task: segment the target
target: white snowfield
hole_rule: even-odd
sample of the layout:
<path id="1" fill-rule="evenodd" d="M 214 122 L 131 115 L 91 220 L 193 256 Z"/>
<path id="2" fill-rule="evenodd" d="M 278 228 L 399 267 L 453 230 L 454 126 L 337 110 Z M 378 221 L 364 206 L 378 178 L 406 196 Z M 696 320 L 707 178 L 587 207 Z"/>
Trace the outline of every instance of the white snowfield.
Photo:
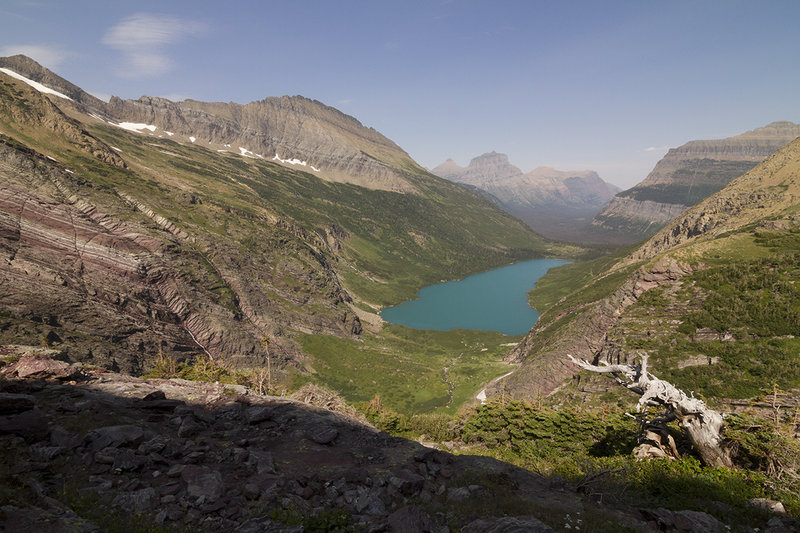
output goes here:
<path id="1" fill-rule="evenodd" d="M 49 88 L 42 84 L 25 77 L 11 70 L 4 68 L 0 68 L 0 71 L 8 75 L 24 82 L 40 92 L 53 95 L 62 98 L 69 100 L 73 100 L 71 98 L 64 94 Z"/>
<path id="2" fill-rule="evenodd" d="M 309 166 L 312 170 L 316 172 L 320 172 L 320 170 L 312 165 L 308 165 L 308 163 L 295 158 L 289 159 L 283 159 L 276 153 L 273 159 L 286 164 L 305 166 Z"/>
<path id="3" fill-rule="evenodd" d="M 146 129 L 153 132 L 158 128 L 154 125 L 150 125 L 141 123 L 122 122 L 115 125 L 121 128 L 131 131 L 142 133 L 141 129 L 142 130 Z"/>

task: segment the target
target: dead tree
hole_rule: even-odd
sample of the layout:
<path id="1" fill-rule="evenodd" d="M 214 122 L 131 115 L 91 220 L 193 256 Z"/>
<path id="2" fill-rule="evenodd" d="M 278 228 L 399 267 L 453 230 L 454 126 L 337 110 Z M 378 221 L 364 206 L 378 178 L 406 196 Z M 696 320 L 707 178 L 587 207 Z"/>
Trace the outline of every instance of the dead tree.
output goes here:
<path id="1" fill-rule="evenodd" d="M 671 420 L 676 420 L 687 435 L 692 445 L 706 465 L 714 467 L 731 467 L 732 463 L 729 454 L 722 445 L 723 438 L 721 434 L 724 419 L 719 413 L 707 407 L 703 401 L 688 395 L 670 383 L 657 378 L 647 371 L 648 355 L 639 353 L 641 361 L 640 365 L 628 365 L 622 364 L 612 365 L 602 362 L 600 367 L 567 355 L 573 363 L 586 370 L 599 373 L 611 373 L 617 378 L 618 382 L 641 396 L 638 402 L 637 411 L 641 413 L 651 406 L 663 408 L 665 412 L 657 419 L 652 419 L 650 423 L 656 421 L 662 425 Z"/>

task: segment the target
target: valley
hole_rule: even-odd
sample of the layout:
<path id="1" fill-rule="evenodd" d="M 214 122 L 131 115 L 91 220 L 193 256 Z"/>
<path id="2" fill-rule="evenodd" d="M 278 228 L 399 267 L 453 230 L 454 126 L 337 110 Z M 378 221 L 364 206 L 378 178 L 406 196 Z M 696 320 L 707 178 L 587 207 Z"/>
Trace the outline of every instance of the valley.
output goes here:
<path id="1" fill-rule="evenodd" d="M 575 243 L 581 226 L 557 220 L 557 214 L 599 212 L 617 191 L 591 171 L 565 172 L 541 168 L 524 175 L 504 154 L 485 154 L 463 169 L 451 161 L 429 173 L 392 141 L 339 110 L 302 96 L 270 98 L 244 105 L 154 98 L 99 100 L 23 55 L 1 59 L 0 92 L 0 436 L 12 451 L 0 458 L 0 517 L 34 528 L 54 512 L 62 524 L 80 515 L 82 531 L 96 531 L 97 509 L 114 507 L 127 521 L 144 520 L 146 530 L 274 528 L 393 531 L 407 520 L 420 530 L 492 531 L 493 526 L 586 531 L 708 530 L 791 531 L 800 508 L 800 369 L 799 348 L 800 144 L 794 123 L 780 122 L 720 142 L 696 141 L 670 151 L 641 185 L 617 194 L 595 219 L 595 231 L 617 235 L 596 246 Z M 638 462 L 630 452 L 649 437 L 627 413 L 635 403 L 627 390 L 570 362 L 568 355 L 597 364 L 633 363 L 642 354 L 649 356 L 649 370 L 726 415 L 725 451 L 734 468 L 704 466 L 674 422 L 666 431 L 676 443 L 671 457 Z M 420 288 L 532 260 L 545 265 L 529 295 L 522 327 L 416 329 L 383 321 L 380 311 L 415 297 Z M 91 474 L 67 487 L 66 473 L 88 467 Z M 36 502 L 30 516 L 15 494 L 16 486 Z M 535 182 L 548 194 L 526 198 L 523 185 Z M 467 292 L 497 292 L 496 282 Z M 536 215 L 551 225 L 538 234 Z M 319 466 L 319 472 L 301 472 L 306 463 Z M 74 408 L 63 397 L 82 399 Z"/>

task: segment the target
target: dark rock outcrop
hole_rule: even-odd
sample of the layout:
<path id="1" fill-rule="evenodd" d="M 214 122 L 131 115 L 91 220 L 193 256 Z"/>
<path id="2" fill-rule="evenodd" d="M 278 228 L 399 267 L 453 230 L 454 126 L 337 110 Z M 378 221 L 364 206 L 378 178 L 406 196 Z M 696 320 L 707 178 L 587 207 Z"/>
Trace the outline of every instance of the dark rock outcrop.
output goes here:
<path id="1" fill-rule="evenodd" d="M 582 516 L 640 531 L 660 530 L 667 526 L 676 531 L 714 530 L 726 526 L 707 513 L 615 506 L 586 497 L 557 479 L 552 480 L 487 457 L 450 454 L 385 434 L 343 415 L 284 398 L 257 395 L 245 387 L 178 380 L 145 380 L 81 368 L 82 378 L 66 382 L 44 372 L 36 379 L 0 379 L 0 407 L 14 411 L 10 416 L 36 418 L 35 432 L 21 425 L 0 427 L 0 523 L 8 530 L 91 532 L 128 525 L 151 528 L 239 532 L 323 530 L 406 531 L 413 532 L 457 530 L 475 532 L 514 531 L 556 531 L 581 527 Z M 337 435 L 333 441 L 318 442 L 313 437 L 320 428 L 331 428 Z M 798 523 L 782 514 L 770 522 L 792 529 Z M 180 434 L 188 420 L 196 428 L 190 436 Z M 153 403 L 173 401 L 170 408 L 151 409 Z"/>

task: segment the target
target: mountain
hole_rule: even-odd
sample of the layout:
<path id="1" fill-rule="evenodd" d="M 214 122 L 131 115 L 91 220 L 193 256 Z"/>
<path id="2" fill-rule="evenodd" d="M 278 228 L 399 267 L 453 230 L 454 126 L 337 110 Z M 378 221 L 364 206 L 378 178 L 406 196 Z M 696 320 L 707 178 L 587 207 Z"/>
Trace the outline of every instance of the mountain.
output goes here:
<path id="1" fill-rule="evenodd" d="M 245 105 L 186 101 L 177 103 L 158 98 L 100 101 L 28 59 L 18 56 L 0 59 L 0 285 L 0 342 L 59 345 L 68 359 L 138 374 L 152 367 L 157 356 L 185 360 L 201 356 L 241 368 L 264 365 L 269 357 L 279 372 L 304 372 L 307 359 L 297 338 L 310 333 L 356 339 L 362 332 L 362 318 L 371 322 L 380 306 L 410 298 L 420 286 L 546 253 L 550 244 L 481 196 L 427 173 L 390 140 L 334 109 L 301 97 L 271 98 Z"/>
<path id="2" fill-rule="evenodd" d="M 363 126 L 359 121 L 319 102 L 298 96 L 266 99 L 244 105 L 232 103 L 208 103 L 189 100 L 174 102 L 161 98 L 144 96 L 136 100 L 124 100 L 113 96 L 108 103 L 102 102 L 23 56 L 14 56 L 10 58 L 0 58 L 0 66 L 59 91 L 71 98 L 80 110 L 92 113 L 95 119 L 124 124 L 131 128 L 156 136 L 189 139 L 194 143 L 201 143 L 214 150 L 224 150 L 302 167 L 327 180 L 356 184 L 372 189 L 414 192 L 414 186 L 401 169 L 421 171 L 420 167 L 397 145 L 374 130 Z"/>
<path id="3" fill-rule="evenodd" d="M 473 188 L 495 201 L 504 209 L 527 223 L 538 232 L 548 237 L 569 240 L 581 240 L 580 228 L 610 200 L 619 188 L 605 182 L 593 171 L 561 171 L 547 167 L 538 167 L 527 174 L 509 163 L 508 155 L 492 152 L 472 159 L 467 167 L 460 167 L 451 159 L 432 169 L 432 173 L 444 178 Z"/>
<path id="4" fill-rule="evenodd" d="M 592 221 L 593 231 L 610 235 L 622 242 L 632 243 L 651 235 L 688 208 L 727 185 L 730 181 L 748 171 L 774 152 L 800 136 L 800 126 L 784 120 L 732 137 L 719 140 L 691 141 L 678 148 L 672 149 L 659 161 L 651 173 L 635 187 L 619 193 Z"/>
<path id="5" fill-rule="evenodd" d="M 554 393 L 581 397 L 608 390 L 608 386 L 574 378 L 579 369 L 567 360 L 567 353 L 589 361 L 630 362 L 640 351 L 650 354 L 650 369 L 661 378 L 668 378 L 680 387 L 716 401 L 725 401 L 731 410 L 738 400 L 756 397 L 765 389 L 800 390 L 800 371 L 796 357 L 800 332 L 800 274 L 797 269 L 800 230 L 800 139 L 796 139 L 671 222 L 636 249 L 615 259 L 605 258 L 586 264 L 561 267 L 560 280 L 575 279 L 574 290 L 552 295 L 538 306 L 545 311 L 528 336 L 509 354 L 509 360 L 521 365 L 518 370 L 495 386 L 494 392 L 529 398 Z"/>

